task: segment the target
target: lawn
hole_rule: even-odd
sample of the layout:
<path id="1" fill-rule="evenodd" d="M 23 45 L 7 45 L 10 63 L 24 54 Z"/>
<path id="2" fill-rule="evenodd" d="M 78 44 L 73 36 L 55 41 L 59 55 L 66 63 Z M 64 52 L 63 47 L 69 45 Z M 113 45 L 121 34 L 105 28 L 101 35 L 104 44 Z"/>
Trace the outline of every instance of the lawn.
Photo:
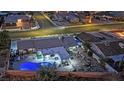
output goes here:
<path id="1" fill-rule="evenodd" d="M 19 32 L 9 32 L 10 37 L 13 38 L 20 38 L 29 37 L 44 36 L 50 35 L 61 34 L 77 33 L 80 32 L 89 32 L 98 31 L 102 31 L 108 29 L 106 30 L 117 29 L 124 29 L 124 23 L 114 23 L 112 24 L 97 25 L 84 25 L 77 27 L 73 27 L 62 29 L 48 28 L 50 29 L 42 29 L 29 31 L 25 32 L 27 31 Z"/>

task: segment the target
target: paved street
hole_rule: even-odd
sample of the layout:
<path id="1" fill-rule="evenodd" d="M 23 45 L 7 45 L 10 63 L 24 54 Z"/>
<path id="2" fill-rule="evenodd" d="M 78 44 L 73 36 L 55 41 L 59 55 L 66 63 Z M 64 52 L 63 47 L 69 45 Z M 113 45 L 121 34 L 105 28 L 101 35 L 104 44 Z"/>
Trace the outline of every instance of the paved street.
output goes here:
<path id="1" fill-rule="evenodd" d="M 34 18 L 38 21 L 40 28 L 41 29 L 29 31 L 17 32 L 10 32 L 9 34 L 11 38 L 19 38 L 30 37 L 45 36 L 51 35 L 62 34 L 76 33 L 83 32 L 88 32 L 99 31 L 103 31 L 115 29 L 124 29 L 124 22 L 117 23 L 105 24 L 88 24 L 84 25 L 70 26 L 64 28 L 58 27 L 57 27 L 51 22 L 42 14 L 39 12 L 34 12 Z"/>
<path id="2" fill-rule="evenodd" d="M 41 29 L 46 29 L 50 28 L 55 27 L 48 19 L 46 19 L 44 15 L 39 12 L 34 12 L 34 17 L 37 21 L 38 22 Z"/>

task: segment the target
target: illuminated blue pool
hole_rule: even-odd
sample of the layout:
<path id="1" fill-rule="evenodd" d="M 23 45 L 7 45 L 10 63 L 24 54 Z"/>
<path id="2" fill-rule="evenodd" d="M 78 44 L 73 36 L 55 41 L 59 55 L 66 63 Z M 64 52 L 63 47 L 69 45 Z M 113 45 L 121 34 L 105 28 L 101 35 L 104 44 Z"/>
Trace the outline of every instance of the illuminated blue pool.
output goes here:
<path id="1" fill-rule="evenodd" d="M 40 70 L 40 67 L 42 70 L 42 67 L 48 67 L 49 68 L 54 66 L 55 65 L 49 62 L 36 63 L 30 62 L 25 62 L 21 64 L 20 65 L 19 70 L 25 70 L 32 71 L 36 71 Z"/>
<path id="2" fill-rule="evenodd" d="M 55 65 L 49 62 L 42 62 L 41 64 L 40 62 L 41 68 L 45 66 L 45 67 L 49 67 L 49 68 L 54 66 Z"/>
<path id="3" fill-rule="evenodd" d="M 27 70 L 36 71 L 40 69 L 40 64 L 38 63 L 27 62 L 23 62 L 25 63 L 20 64 L 20 66 L 19 70 Z"/>

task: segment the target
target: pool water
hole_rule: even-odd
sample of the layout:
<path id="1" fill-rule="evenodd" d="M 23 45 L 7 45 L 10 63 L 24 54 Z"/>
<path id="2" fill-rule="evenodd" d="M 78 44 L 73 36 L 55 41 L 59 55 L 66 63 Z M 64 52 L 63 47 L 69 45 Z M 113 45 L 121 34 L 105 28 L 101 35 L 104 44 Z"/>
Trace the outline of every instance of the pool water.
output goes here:
<path id="1" fill-rule="evenodd" d="M 23 62 L 21 65 L 20 63 L 19 70 L 24 70 L 33 71 L 37 71 L 41 69 L 43 68 L 41 67 L 48 67 L 49 68 L 54 66 L 55 65 L 49 62 L 43 62 L 39 63 L 27 62 Z"/>
<path id="2" fill-rule="evenodd" d="M 40 64 L 38 63 L 27 62 L 23 62 L 25 63 L 20 64 L 20 66 L 19 70 L 27 70 L 36 71 L 40 69 Z"/>
<path id="3" fill-rule="evenodd" d="M 49 67 L 49 68 L 54 66 L 55 65 L 49 62 L 43 62 L 39 65 L 41 65 L 41 68 L 45 66 L 45 67 Z"/>

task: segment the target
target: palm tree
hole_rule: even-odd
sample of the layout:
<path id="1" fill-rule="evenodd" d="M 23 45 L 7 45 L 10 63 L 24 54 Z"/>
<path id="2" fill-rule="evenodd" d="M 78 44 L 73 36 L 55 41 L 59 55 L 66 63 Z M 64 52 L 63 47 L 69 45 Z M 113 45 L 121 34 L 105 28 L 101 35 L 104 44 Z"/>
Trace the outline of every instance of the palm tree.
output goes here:
<path id="1" fill-rule="evenodd" d="M 8 34 L 8 31 L 5 30 L 5 31 L 0 32 L 0 45 L 7 46 L 8 46 L 8 45 L 10 38 Z"/>
<path id="2" fill-rule="evenodd" d="M 58 79 L 58 77 L 56 72 L 54 68 L 42 67 L 38 73 L 39 75 L 39 79 L 37 80 L 49 81 L 53 81 Z"/>
<path id="3" fill-rule="evenodd" d="M 85 42 L 84 45 L 84 49 L 87 53 L 90 48 L 91 50 L 91 46 L 89 42 Z"/>
<path id="4" fill-rule="evenodd" d="M 91 51 L 92 50 L 88 51 L 88 56 L 91 57 L 93 56 L 93 52 Z"/>

